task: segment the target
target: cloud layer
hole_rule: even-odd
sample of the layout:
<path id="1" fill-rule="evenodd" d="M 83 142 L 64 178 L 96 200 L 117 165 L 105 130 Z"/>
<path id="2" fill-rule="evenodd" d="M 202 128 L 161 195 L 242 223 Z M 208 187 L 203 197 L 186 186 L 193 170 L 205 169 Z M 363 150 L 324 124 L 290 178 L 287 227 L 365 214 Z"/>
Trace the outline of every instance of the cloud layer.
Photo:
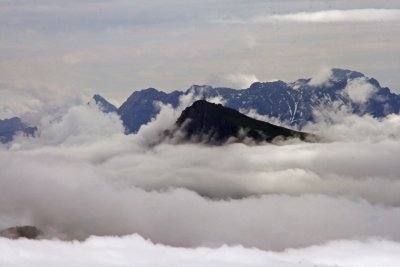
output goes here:
<path id="1" fill-rule="evenodd" d="M 46 233 L 46 237 L 57 237 L 63 239 L 84 239 L 92 235 L 124 235 L 136 233 L 155 242 L 182 247 L 237 245 L 272 250 L 309 246 L 339 239 L 362 239 L 383 236 L 400 242 L 398 227 L 400 220 L 399 176 L 400 170 L 395 155 L 400 154 L 399 116 L 394 115 L 379 121 L 367 116 L 363 117 L 351 116 L 343 110 L 330 113 L 332 124 L 323 119 L 317 124 L 308 126 L 310 131 L 325 136 L 330 141 L 325 143 L 304 143 L 296 141 L 256 146 L 240 144 L 232 144 L 221 147 L 210 147 L 199 144 L 176 144 L 164 143 L 154 146 L 158 133 L 173 123 L 180 112 L 165 105 L 156 119 L 141 129 L 137 135 L 124 135 L 120 121 L 112 115 L 101 113 L 94 105 L 72 106 L 57 116 L 47 115 L 43 117 L 39 136 L 34 138 L 18 137 L 9 148 L 3 147 L 0 151 L 0 228 L 26 224 L 36 225 Z M 184 103 L 190 103 L 190 96 L 185 96 Z"/>

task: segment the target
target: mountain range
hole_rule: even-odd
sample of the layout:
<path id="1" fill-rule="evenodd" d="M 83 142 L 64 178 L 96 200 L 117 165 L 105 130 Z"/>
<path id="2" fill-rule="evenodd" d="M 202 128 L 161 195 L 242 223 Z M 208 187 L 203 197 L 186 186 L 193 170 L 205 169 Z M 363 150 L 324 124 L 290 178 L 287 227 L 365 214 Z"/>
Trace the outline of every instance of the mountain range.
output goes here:
<path id="1" fill-rule="evenodd" d="M 381 118 L 393 113 L 398 114 L 400 110 L 400 95 L 391 92 L 389 88 L 381 87 L 378 81 L 373 78 L 369 78 L 359 72 L 336 68 L 331 70 L 331 76 L 321 84 L 315 84 L 312 79 L 300 79 L 291 83 L 281 81 L 253 83 L 249 88 L 240 90 L 229 88 L 193 85 L 187 91 L 175 91 L 168 93 L 151 88 L 136 91 L 118 108 L 117 112 L 120 116 L 128 133 L 136 133 L 140 127 L 153 119 L 160 111 L 156 103 L 171 104 L 174 108 L 178 106 L 180 97 L 191 94 L 194 99 L 220 99 L 225 106 L 240 111 L 248 111 L 253 110 L 260 114 L 277 120 L 296 129 L 300 129 L 309 122 L 316 122 L 315 112 L 329 108 L 345 107 L 352 113 L 360 115 L 369 114 L 377 118 Z"/>
<path id="2" fill-rule="evenodd" d="M 236 89 L 203 85 L 194 85 L 185 91 L 165 92 L 152 88 L 136 91 L 118 108 L 113 105 L 100 95 L 93 96 L 93 100 L 97 103 L 103 112 L 116 112 L 120 117 L 124 125 L 127 134 L 135 133 L 144 125 L 151 121 L 160 112 L 157 103 L 168 104 L 175 108 L 179 106 L 181 97 L 190 95 L 193 99 L 218 100 L 226 107 L 239 111 L 244 112 L 253 110 L 259 114 L 278 120 L 294 129 L 301 130 L 303 126 L 316 121 L 316 112 L 328 109 L 346 108 L 349 112 L 359 115 L 369 114 L 374 117 L 381 118 L 393 113 L 398 114 L 400 110 L 400 95 L 393 93 L 388 87 L 382 87 L 376 79 L 367 77 L 360 72 L 336 68 L 331 70 L 330 76 L 318 83 L 313 79 L 301 79 L 289 83 L 281 81 L 265 82 L 256 82 L 246 89 Z M 6 134 L 0 133 L 2 142 L 9 141 L 13 130 L 23 132 L 20 127 L 7 128 L 4 121 L 0 121 L 0 127 Z"/>

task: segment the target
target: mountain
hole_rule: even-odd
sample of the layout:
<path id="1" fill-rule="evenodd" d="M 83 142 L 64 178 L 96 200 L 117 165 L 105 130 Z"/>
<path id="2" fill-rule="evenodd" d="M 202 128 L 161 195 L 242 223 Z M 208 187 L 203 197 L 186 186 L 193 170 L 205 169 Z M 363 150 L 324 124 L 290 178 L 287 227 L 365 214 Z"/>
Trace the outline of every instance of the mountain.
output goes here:
<path id="1" fill-rule="evenodd" d="M 103 112 L 108 113 L 114 112 L 117 113 L 118 109 L 112 104 L 109 102 L 103 97 L 101 95 L 95 94 L 92 98 L 95 102 L 100 108 Z"/>
<path id="2" fill-rule="evenodd" d="M 288 138 L 299 138 L 304 140 L 311 135 L 281 127 L 265 122 L 253 119 L 233 109 L 225 107 L 220 104 L 216 104 L 210 103 L 204 100 L 198 100 L 184 110 L 178 119 L 176 123 L 180 132 L 179 136 L 183 136 L 184 140 L 196 141 L 211 144 L 222 144 L 231 139 L 241 142 L 247 139 L 250 139 L 257 142 L 261 142 L 265 141 L 270 142 L 277 137 Z"/>
<path id="3" fill-rule="evenodd" d="M 8 119 L 0 120 L 0 142 L 2 143 L 6 143 L 12 141 L 14 135 L 18 133 L 22 133 L 28 135 L 33 135 L 37 128 L 28 126 L 26 123 L 22 122 L 20 118 L 16 117 L 15 117 Z"/>
<path id="4" fill-rule="evenodd" d="M 191 94 L 199 99 L 207 99 L 218 98 L 223 100 L 225 106 L 242 111 L 255 110 L 258 114 L 277 119 L 294 128 L 301 129 L 305 124 L 316 121 L 315 112 L 333 107 L 346 107 L 350 112 L 360 115 L 369 114 L 378 119 L 392 113 L 398 114 L 400 110 L 400 95 L 391 92 L 389 88 L 381 87 L 378 81 L 359 72 L 342 69 L 332 69 L 330 77 L 323 83 L 317 84 L 311 79 L 300 79 L 291 83 L 281 81 L 253 83 L 249 88 L 239 90 L 228 88 L 215 88 L 206 85 L 202 86 L 194 85 L 186 91 L 175 91 L 171 93 L 167 93 L 151 88 L 134 92 L 118 110 L 128 133 L 136 133 L 141 126 L 147 123 L 158 114 L 159 109 L 155 103 L 170 104 L 174 107 L 178 106 L 180 96 Z"/>
<path id="5" fill-rule="evenodd" d="M 182 94 L 182 92 L 176 91 L 169 93 L 162 92 L 157 90 L 153 88 L 149 88 L 144 90 L 134 92 L 121 106 L 118 110 L 118 114 L 119 114 L 124 124 L 127 133 L 134 133 L 138 131 L 141 126 L 149 122 L 159 113 L 159 109 L 156 105 L 156 102 L 173 105 L 173 107 L 177 107 L 179 103 L 179 98 Z"/>

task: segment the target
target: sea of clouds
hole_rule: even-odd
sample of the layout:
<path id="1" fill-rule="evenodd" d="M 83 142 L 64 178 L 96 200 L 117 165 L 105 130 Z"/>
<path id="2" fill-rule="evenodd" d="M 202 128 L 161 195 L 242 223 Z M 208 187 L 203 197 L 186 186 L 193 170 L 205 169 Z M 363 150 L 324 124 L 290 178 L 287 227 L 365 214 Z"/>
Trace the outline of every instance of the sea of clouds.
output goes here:
<path id="1" fill-rule="evenodd" d="M 140 130 L 137 135 L 124 135 L 124 129 L 118 115 L 102 113 L 94 103 L 69 104 L 58 112 L 44 112 L 33 116 L 40 126 L 36 137 L 17 136 L 12 144 L 0 146 L 0 229 L 18 225 L 34 225 L 43 231 L 45 240 L 36 241 L 0 239 L 0 265 L 25 266 L 28 262 L 62 266 L 67 258 L 72 263 L 67 266 L 106 266 L 113 264 L 143 266 L 272 266 L 392 266 L 399 265 L 400 235 L 400 165 L 397 157 L 400 153 L 400 116 L 394 115 L 378 120 L 367 115 L 362 117 L 352 115 L 344 109 L 321 110 L 316 116 L 320 118 L 315 124 L 307 125 L 304 130 L 324 137 L 324 142 L 306 143 L 297 140 L 259 145 L 233 143 L 222 146 L 208 146 L 200 144 L 177 144 L 170 140 L 157 144 L 160 132 L 172 126 L 183 107 L 194 100 L 186 95 L 181 107 L 175 110 L 168 106 L 160 106 L 161 111 L 158 117 Z"/>

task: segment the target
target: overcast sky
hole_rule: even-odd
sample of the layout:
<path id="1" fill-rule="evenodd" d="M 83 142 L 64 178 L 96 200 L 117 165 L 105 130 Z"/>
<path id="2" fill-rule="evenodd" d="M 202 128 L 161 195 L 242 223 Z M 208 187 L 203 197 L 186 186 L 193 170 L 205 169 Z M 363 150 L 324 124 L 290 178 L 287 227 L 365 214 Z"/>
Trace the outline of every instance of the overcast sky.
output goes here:
<path id="1" fill-rule="evenodd" d="M 291 81 L 303 77 L 310 77 L 322 67 L 342 67 L 360 71 L 379 80 L 382 84 L 400 93 L 400 2 L 396 0 L 383 0 L 379 1 L 361 0 L 344 1 L 340 0 L 313 1 L 293 0 L 208 0 L 132 1 L 122 0 L 108 1 L 104 0 L 82 1 L 8 1 L 0 0 L 0 93 L 24 87 L 33 90 L 49 87 L 58 92 L 87 90 L 100 93 L 119 103 L 137 89 L 153 87 L 167 91 L 187 89 L 191 84 L 208 84 L 241 88 L 256 80 L 265 81 L 276 79 Z"/>

